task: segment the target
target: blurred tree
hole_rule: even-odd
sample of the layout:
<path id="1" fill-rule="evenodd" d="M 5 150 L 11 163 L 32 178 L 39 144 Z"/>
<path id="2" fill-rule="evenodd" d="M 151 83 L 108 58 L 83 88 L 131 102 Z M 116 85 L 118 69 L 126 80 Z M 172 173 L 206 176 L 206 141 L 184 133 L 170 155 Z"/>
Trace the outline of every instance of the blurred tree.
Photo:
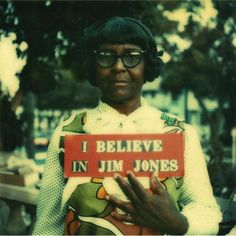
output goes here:
<path id="1" fill-rule="evenodd" d="M 24 41 L 28 43 L 27 56 L 28 60 L 24 72 L 20 75 L 21 81 L 21 88 L 24 92 L 30 90 L 38 94 L 44 94 L 48 91 L 50 91 L 60 84 L 59 80 L 65 78 L 59 72 L 66 69 L 72 72 L 71 75 L 74 79 L 83 80 L 79 74 L 78 69 L 78 60 L 80 39 L 83 29 L 90 24 L 107 18 L 113 16 L 132 16 L 142 20 L 149 26 L 156 35 L 162 35 L 166 28 L 170 31 L 176 29 L 176 23 L 168 21 L 167 19 L 162 17 L 163 11 L 163 1 L 90 1 L 48 1 L 13 1 L 1 2 L 1 9 L 5 9 L 1 22 L 0 28 L 7 32 L 16 32 L 18 42 Z M 177 5 L 177 3 L 167 3 L 166 8 L 171 9 Z M 46 95 L 43 99 L 47 99 Z"/>
<path id="2" fill-rule="evenodd" d="M 173 59 L 166 66 L 162 88 L 172 91 L 173 94 L 179 94 L 184 89 L 193 91 L 194 94 L 199 103 L 207 123 L 209 123 L 211 132 L 209 153 L 211 160 L 209 167 L 211 176 L 218 180 L 213 183 L 221 185 L 219 188 L 214 188 L 219 194 L 224 184 L 224 180 L 222 168 L 222 161 L 224 156 L 220 138 L 220 132 L 222 132 L 222 122 L 224 119 L 229 138 L 231 128 L 236 125 L 236 119 L 235 115 L 236 107 L 236 77 L 235 79 L 236 71 L 235 63 L 236 53 L 236 12 L 233 10 L 236 6 L 236 1 L 214 1 L 214 6 L 218 13 L 215 18 L 211 20 L 211 25 L 208 24 L 204 25 L 200 22 L 195 22 L 194 17 L 199 15 L 199 10 L 204 2 L 196 2 L 197 5 L 187 1 L 183 4 L 188 10 L 189 16 L 187 24 L 184 31 L 179 33 L 180 36 L 191 41 L 191 46 L 182 52 L 176 51 L 172 57 Z M 211 110 L 207 108 L 206 99 L 210 99 L 216 101 L 218 106 Z"/>
<path id="3" fill-rule="evenodd" d="M 24 100 L 34 95 L 30 92 L 36 94 L 38 105 L 42 108 L 60 108 L 68 109 L 77 108 L 87 105 L 92 106 L 98 101 L 98 92 L 93 88 L 89 88 L 89 84 L 85 82 L 76 83 L 76 81 L 83 81 L 78 71 L 78 56 L 80 53 L 78 47 L 83 29 L 93 22 L 113 16 L 133 16 L 142 20 L 152 29 L 154 33 L 161 35 L 167 26 L 168 30 L 175 29 L 176 23 L 171 22 L 169 25 L 167 20 L 161 17 L 163 8 L 162 2 L 144 1 L 50 1 L 0 1 L 0 24 L 1 34 L 7 35 L 12 32 L 17 34 L 16 43 L 26 42 L 28 46 L 25 52 L 18 50 L 18 56 L 21 57 L 27 55 L 27 63 L 22 73 L 19 74 L 20 80 L 20 89 L 15 100 L 19 103 L 21 98 L 25 105 L 25 111 L 32 111 L 21 117 L 26 118 L 28 123 L 33 121 L 32 117 L 27 117 L 32 114 L 33 107 L 26 107 L 31 103 Z M 167 7 L 172 8 L 175 4 L 168 4 Z M 25 131 L 27 133 L 32 137 L 32 133 Z M 32 127 L 31 123 L 25 127 Z"/>
<path id="4" fill-rule="evenodd" d="M 24 52 L 24 43 L 19 44 L 15 44 L 16 34 L 12 32 L 6 32 L 0 26 L 0 150 L 9 151 L 14 150 L 16 146 L 20 146 L 22 143 L 22 133 L 20 120 L 18 118 L 15 113 L 16 105 L 18 104 L 18 100 L 16 97 L 21 98 L 20 92 L 17 91 L 19 87 L 19 79 L 17 75 L 22 69 L 26 62 L 25 58 L 17 56 L 17 52 Z M 8 5 L 3 3 L 3 6 L 0 5 L 0 23 L 4 18 L 6 22 L 11 22 L 12 18 L 10 17 L 11 13 L 11 9 Z"/>
<path id="5" fill-rule="evenodd" d="M 211 141 L 213 142 L 218 141 L 220 129 L 225 108 L 228 107 L 232 115 L 236 109 L 235 103 L 236 99 L 236 82 L 235 78 L 236 72 L 236 67 L 234 66 L 234 60 L 236 56 L 236 48 L 234 40 L 235 36 L 235 26 L 236 12 L 229 10 L 236 6 L 235 2 L 225 1 L 227 2 L 216 1 L 215 4 L 218 14 L 215 19 L 215 27 L 211 28 L 207 26 L 203 26 L 197 22 L 193 22 L 192 14 L 198 14 L 198 9 L 191 4 L 187 5 L 190 12 L 189 20 L 184 32 L 178 33 L 183 37 L 191 40 L 191 46 L 181 53 L 176 53 L 173 58 L 166 66 L 162 86 L 164 89 L 171 90 L 173 94 L 179 94 L 184 88 L 193 91 L 201 107 L 207 122 L 209 122 L 211 129 Z M 218 102 L 218 107 L 212 111 L 207 108 L 205 101 L 206 98 L 212 99 Z M 231 115 L 230 128 L 236 124 L 236 117 Z"/>

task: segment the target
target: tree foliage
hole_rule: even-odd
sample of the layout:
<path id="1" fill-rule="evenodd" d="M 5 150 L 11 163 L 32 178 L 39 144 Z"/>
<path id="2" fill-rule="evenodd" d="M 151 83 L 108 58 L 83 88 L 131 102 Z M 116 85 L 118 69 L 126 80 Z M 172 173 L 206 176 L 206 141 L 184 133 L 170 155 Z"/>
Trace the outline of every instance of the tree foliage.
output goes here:
<path id="1" fill-rule="evenodd" d="M 234 60 L 236 57 L 236 48 L 234 40 L 235 38 L 235 25 L 236 13 L 232 9 L 234 5 L 235 9 L 236 3 L 231 1 L 215 1 L 214 5 L 218 12 L 217 16 L 214 20 L 216 25 L 212 28 L 202 25 L 193 21 L 191 16 L 189 17 L 187 25 L 184 32 L 181 33 L 184 38 L 191 39 L 191 46 L 181 54 L 175 55 L 176 59 L 167 64 L 164 76 L 163 88 L 171 91 L 175 94 L 179 94 L 183 88 L 193 91 L 208 121 L 211 125 L 211 129 L 212 139 L 216 139 L 219 137 L 220 127 L 220 123 L 225 112 L 227 111 L 232 114 L 236 111 L 235 101 L 236 101 L 236 81 L 235 77 L 236 73 L 236 68 L 234 65 Z M 205 97 L 206 98 L 212 99 L 218 102 L 218 107 L 214 112 L 210 112 L 207 108 L 204 102 Z M 227 122 L 226 124 L 229 131 L 236 123 L 236 120 L 231 114 L 230 126 Z M 189 8 L 189 11 L 194 14 L 197 14 L 197 8 Z"/>
<path id="2" fill-rule="evenodd" d="M 230 131 L 236 124 L 236 119 L 235 115 L 236 109 L 236 67 L 234 67 L 236 55 L 236 14 L 235 10 L 236 5 L 236 1 L 216 1 L 213 2 L 218 13 L 214 20 L 215 27 L 209 27 L 196 22 L 192 18 L 193 14 L 198 14 L 198 10 L 201 5 L 195 6 L 189 3 L 188 10 L 191 13 L 189 17 L 187 26 L 185 27 L 185 31 L 180 33 L 183 38 L 191 39 L 191 46 L 181 53 L 175 52 L 174 59 L 167 64 L 163 77 L 162 87 L 176 95 L 180 93 L 183 89 L 192 91 L 197 99 L 201 108 L 206 121 L 210 127 L 210 146 L 208 152 L 210 158 L 210 162 L 208 168 L 215 194 L 222 195 L 222 190 L 227 181 L 225 169 L 223 162 L 224 156 L 222 141 L 230 143 L 231 137 Z M 208 109 L 205 102 L 206 98 L 211 99 L 217 102 L 218 106 L 213 110 Z M 234 187 L 230 186 L 228 193 L 232 192 Z M 224 122 L 223 131 L 222 124 Z"/>
<path id="3" fill-rule="evenodd" d="M 6 33 L 13 31 L 17 34 L 17 42 L 26 41 L 28 45 L 27 56 L 28 57 L 27 64 L 23 72 L 20 76 L 21 82 L 21 87 L 25 92 L 29 90 L 33 91 L 38 94 L 54 91 L 64 82 L 60 81 L 67 79 L 59 72 L 66 70 L 72 72 L 71 77 L 76 80 L 83 80 L 80 75 L 78 69 L 79 64 L 78 57 L 80 54 L 78 45 L 80 45 L 83 29 L 92 23 L 114 16 L 132 16 L 141 20 L 149 26 L 155 34 L 161 35 L 167 26 L 170 30 L 175 28 L 176 24 L 171 22 L 169 26 L 167 21 L 161 17 L 163 8 L 157 8 L 163 2 L 145 1 L 55 1 L 15 1 L 1 2 L 1 7 L 2 11 L 0 28 Z M 167 8 L 173 8 L 172 3 Z M 90 98 L 85 96 L 84 101 Z M 73 80 L 66 80 L 70 83 Z M 42 104 L 46 104 L 45 100 Z"/>
<path id="4" fill-rule="evenodd" d="M 0 1 L 0 33 L 7 35 L 12 32 L 16 32 L 17 38 L 16 43 L 20 43 L 24 40 L 28 45 L 28 49 L 24 52 L 18 51 L 19 58 L 27 54 L 27 63 L 22 72 L 19 76 L 20 80 L 20 92 L 16 95 L 24 93 L 22 98 L 27 98 L 30 91 L 37 95 L 37 106 L 41 108 L 48 108 L 73 109 L 85 106 L 92 106 L 98 101 L 98 93 L 95 88 L 90 87 L 86 81 L 80 76 L 78 68 L 79 66 L 78 57 L 80 54 L 79 47 L 83 30 L 87 26 L 92 23 L 113 16 L 132 16 L 143 20 L 155 32 L 162 32 L 164 20 L 159 21 L 162 11 L 156 7 L 160 3 L 149 1 L 49 1 Z M 0 118 L 0 149 L 2 148 L 1 143 L 7 137 L 2 137 L 2 125 L 9 121 Z M 0 113 L 3 110 L 0 98 Z M 19 101 L 21 96 L 13 100 Z"/>

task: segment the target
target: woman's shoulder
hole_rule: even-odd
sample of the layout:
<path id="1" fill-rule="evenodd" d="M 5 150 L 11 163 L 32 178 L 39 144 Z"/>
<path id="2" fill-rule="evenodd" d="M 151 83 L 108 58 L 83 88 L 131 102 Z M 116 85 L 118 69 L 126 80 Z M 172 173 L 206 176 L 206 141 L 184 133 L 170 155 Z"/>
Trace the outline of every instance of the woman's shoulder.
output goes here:
<path id="1" fill-rule="evenodd" d="M 56 140 L 54 139 L 59 139 L 59 137 L 66 135 L 64 134 L 75 133 L 79 133 L 79 131 L 81 131 L 85 122 L 87 114 L 86 111 L 81 112 L 75 113 L 65 116 L 67 117 L 63 117 L 59 123 L 53 131 L 51 138 L 51 139 Z"/>
<path id="2" fill-rule="evenodd" d="M 159 120 L 162 124 L 165 131 L 165 132 L 170 133 L 183 133 L 188 134 L 197 133 L 197 132 L 196 128 L 192 125 L 186 122 L 186 121 L 184 118 L 171 113 L 161 111 L 157 109 L 156 115 L 158 115 L 159 119 Z"/>

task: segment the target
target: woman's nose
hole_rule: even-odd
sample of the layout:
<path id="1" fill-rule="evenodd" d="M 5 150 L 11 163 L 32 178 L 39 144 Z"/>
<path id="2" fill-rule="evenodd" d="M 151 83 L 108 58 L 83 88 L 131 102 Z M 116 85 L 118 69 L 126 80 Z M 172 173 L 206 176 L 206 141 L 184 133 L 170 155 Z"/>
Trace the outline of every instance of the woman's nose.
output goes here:
<path id="1" fill-rule="evenodd" d="M 114 70 L 117 72 L 124 71 L 126 71 L 126 68 L 124 64 L 121 59 L 122 58 L 117 58 L 117 59 L 114 65 L 113 66 Z"/>

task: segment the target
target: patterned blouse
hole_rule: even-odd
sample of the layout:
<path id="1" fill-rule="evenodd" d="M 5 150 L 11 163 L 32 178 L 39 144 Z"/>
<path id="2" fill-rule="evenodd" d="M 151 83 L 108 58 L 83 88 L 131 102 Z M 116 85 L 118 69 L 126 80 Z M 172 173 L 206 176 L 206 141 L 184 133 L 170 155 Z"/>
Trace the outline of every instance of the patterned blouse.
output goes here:
<path id="1" fill-rule="evenodd" d="M 222 215 L 214 197 L 207 170 L 204 156 L 199 141 L 197 134 L 194 128 L 176 117 L 162 112 L 151 106 L 150 107 L 142 97 L 141 106 L 129 115 L 120 114 L 114 109 L 108 105 L 100 101 L 98 107 L 86 111 L 86 120 L 83 125 L 83 132 L 90 134 L 156 134 L 173 132 L 178 133 L 183 133 L 185 142 L 184 156 L 185 174 L 183 178 L 172 178 L 160 179 L 163 186 L 169 193 L 173 202 L 183 215 L 187 218 L 189 225 L 188 230 L 186 234 L 217 234 L 218 230 L 218 223 L 222 220 Z M 116 222 L 110 213 L 115 210 L 119 211 L 119 209 L 115 209 L 106 201 L 105 196 L 107 193 L 125 201 L 129 201 L 112 178 L 101 179 L 90 177 L 71 177 L 65 180 L 64 176 L 63 169 L 60 163 L 60 157 L 63 151 L 60 145 L 61 137 L 70 132 L 62 128 L 76 120 L 76 114 L 57 127 L 51 139 L 48 151 L 48 157 L 43 176 L 42 183 L 37 210 L 37 218 L 34 231 L 35 235 L 89 234 L 124 235 L 133 234 L 140 235 L 155 234 L 152 230 L 125 222 Z M 150 186 L 148 177 L 139 177 L 139 180 L 147 190 Z"/>

